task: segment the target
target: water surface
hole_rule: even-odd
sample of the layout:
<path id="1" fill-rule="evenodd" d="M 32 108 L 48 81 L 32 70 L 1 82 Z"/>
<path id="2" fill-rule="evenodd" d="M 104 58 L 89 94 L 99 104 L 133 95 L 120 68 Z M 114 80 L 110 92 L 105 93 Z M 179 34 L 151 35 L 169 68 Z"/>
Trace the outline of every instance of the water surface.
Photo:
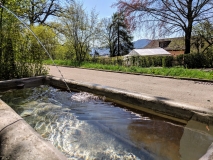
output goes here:
<path id="1" fill-rule="evenodd" d="M 1 94 L 4 96 L 0 97 L 20 115 L 39 133 L 47 140 L 50 141 L 70 159 L 142 159 L 149 160 L 153 159 L 166 160 L 174 160 L 185 159 L 184 157 L 189 157 L 194 158 L 201 157 L 205 152 L 209 145 L 213 140 L 211 134 L 198 131 L 193 129 L 189 129 L 178 123 L 142 112 L 135 111 L 120 107 L 113 103 L 104 101 L 104 99 L 88 93 L 82 92 L 78 93 L 74 92 L 71 93 L 62 91 L 48 86 L 39 86 L 41 87 L 19 90 L 11 90 Z M 195 157 L 188 155 L 187 151 L 189 146 L 193 149 L 195 147 L 190 145 L 195 139 L 188 140 L 187 136 L 192 136 L 207 142 L 206 146 L 202 146 L 203 151 L 198 153 Z"/>

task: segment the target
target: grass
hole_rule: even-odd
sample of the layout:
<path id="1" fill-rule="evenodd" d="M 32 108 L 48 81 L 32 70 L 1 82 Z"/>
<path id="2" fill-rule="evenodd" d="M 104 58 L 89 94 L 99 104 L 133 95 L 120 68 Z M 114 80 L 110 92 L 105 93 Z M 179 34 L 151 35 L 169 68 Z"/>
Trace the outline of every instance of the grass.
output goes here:
<path id="1" fill-rule="evenodd" d="M 92 69 L 99 69 L 103 70 L 116 71 L 132 73 L 146 74 L 157 75 L 166 76 L 170 76 L 178 78 L 193 78 L 202 79 L 213 80 L 213 71 L 204 71 L 200 69 L 188 69 L 181 67 L 163 68 L 159 67 L 155 67 L 145 68 L 134 66 L 129 67 L 125 66 L 113 65 L 105 65 L 97 63 L 92 63 L 84 62 L 80 65 L 74 62 L 62 60 L 54 60 L 55 64 L 61 66 L 71 66 L 87 68 Z M 50 65 L 54 64 L 51 62 L 53 61 L 47 60 L 43 62 L 45 63 L 44 64 Z"/>

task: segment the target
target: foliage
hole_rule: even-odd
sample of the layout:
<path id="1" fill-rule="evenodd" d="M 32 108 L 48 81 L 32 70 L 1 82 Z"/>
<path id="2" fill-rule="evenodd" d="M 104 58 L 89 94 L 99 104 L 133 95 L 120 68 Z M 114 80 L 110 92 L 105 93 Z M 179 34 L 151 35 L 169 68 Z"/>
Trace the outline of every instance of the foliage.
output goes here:
<path id="1" fill-rule="evenodd" d="M 118 13 L 114 13 L 111 19 L 104 19 L 103 22 L 104 26 L 103 31 L 102 31 L 104 35 L 103 38 L 105 43 L 108 48 L 109 46 L 110 52 L 110 57 L 121 56 L 125 55 L 129 53 L 129 51 L 133 49 L 133 45 L 132 41 L 133 37 L 132 37 L 129 29 L 125 22 L 125 18 L 121 11 L 121 13 L 116 12 Z"/>
<path id="2" fill-rule="evenodd" d="M 12 15 L 7 13 L 4 9 L 0 9 L 0 65 L 0 80 L 27 77 L 47 74 L 47 70 L 42 64 L 42 58 L 44 57 L 39 55 L 41 54 L 35 54 L 36 49 L 32 51 L 33 46 L 32 42 L 29 38 L 29 36 L 26 32 L 26 30 L 20 22 Z M 9 9 L 18 10 L 18 15 L 24 14 L 19 10 L 21 5 L 25 5 L 20 1 L 8 1 L 3 4 L 9 7 Z"/>
<path id="3" fill-rule="evenodd" d="M 207 21 L 201 22 L 193 28 L 192 46 L 193 44 L 196 47 L 197 51 L 197 53 L 203 53 L 208 52 L 208 50 L 213 44 L 213 25 L 209 20 L 205 20 Z"/>
<path id="4" fill-rule="evenodd" d="M 38 26 L 31 26 L 31 29 L 35 34 L 47 50 L 52 58 L 55 59 L 56 55 L 55 51 L 57 46 L 60 45 L 56 36 L 56 34 L 53 29 L 49 28 L 51 27 L 45 26 L 40 25 Z M 40 45 L 35 37 L 28 31 L 30 30 L 25 30 L 25 38 L 29 40 L 27 41 L 31 41 L 30 42 L 29 46 L 30 44 L 32 47 L 32 52 L 34 52 L 34 54 L 42 54 L 40 55 L 44 58 L 42 59 L 48 59 L 49 57 L 47 53 L 45 53 L 45 51 Z"/>
<path id="5" fill-rule="evenodd" d="M 181 55 L 177 56 L 177 65 L 184 66 L 186 68 L 212 68 L 213 66 L 213 54 L 212 50 L 209 50 L 205 53 L 196 53 L 184 55 Z"/>
<path id="6" fill-rule="evenodd" d="M 125 18 L 123 14 L 122 15 L 122 11 L 121 13 L 117 13 L 113 14 L 112 18 L 112 22 L 110 25 L 108 30 L 110 30 L 112 35 L 111 37 L 110 56 L 112 57 L 117 56 L 121 56 L 125 55 L 129 53 L 129 51 L 133 49 L 133 43 L 131 42 L 133 38 L 130 33 L 130 31 L 128 28 L 128 27 L 125 22 Z"/>

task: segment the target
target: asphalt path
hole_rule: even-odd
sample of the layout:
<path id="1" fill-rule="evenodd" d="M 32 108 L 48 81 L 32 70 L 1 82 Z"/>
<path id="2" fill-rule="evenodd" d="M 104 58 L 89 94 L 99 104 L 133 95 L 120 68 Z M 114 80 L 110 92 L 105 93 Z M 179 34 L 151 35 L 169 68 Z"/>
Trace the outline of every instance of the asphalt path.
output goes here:
<path id="1" fill-rule="evenodd" d="M 58 67 L 58 69 L 54 66 L 48 66 L 50 70 L 49 71 L 49 75 L 58 77 L 62 77 L 61 76 L 58 70 L 59 69 L 63 75 L 65 79 L 70 79 L 79 82 L 86 82 L 100 85 L 105 86 L 126 90 L 132 92 L 140 93 L 144 95 L 151 96 L 164 100 L 170 100 L 191 105 L 196 106 L 194 107 L 213 109 L 213 83 L 207 82 L 200 82 L 189 80 L 185 80 L 166 78 L 148 76 L 127 74 L 110 72 L 101 71 L 85 69 L 64 67 Z"/>

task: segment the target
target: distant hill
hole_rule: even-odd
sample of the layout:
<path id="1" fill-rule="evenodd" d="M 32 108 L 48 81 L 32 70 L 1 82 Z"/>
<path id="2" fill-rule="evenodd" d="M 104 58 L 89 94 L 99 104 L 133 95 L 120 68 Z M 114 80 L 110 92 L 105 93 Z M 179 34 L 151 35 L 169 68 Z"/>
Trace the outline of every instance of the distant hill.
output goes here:
<path id="1" fill-rule="evenodd" d="M 136 41 L 133 41 L 134 48 L 137 49 L 142 49 L 143 48 L 151 42 L 151 40 L 147 39 L 140 39 Z"/>

